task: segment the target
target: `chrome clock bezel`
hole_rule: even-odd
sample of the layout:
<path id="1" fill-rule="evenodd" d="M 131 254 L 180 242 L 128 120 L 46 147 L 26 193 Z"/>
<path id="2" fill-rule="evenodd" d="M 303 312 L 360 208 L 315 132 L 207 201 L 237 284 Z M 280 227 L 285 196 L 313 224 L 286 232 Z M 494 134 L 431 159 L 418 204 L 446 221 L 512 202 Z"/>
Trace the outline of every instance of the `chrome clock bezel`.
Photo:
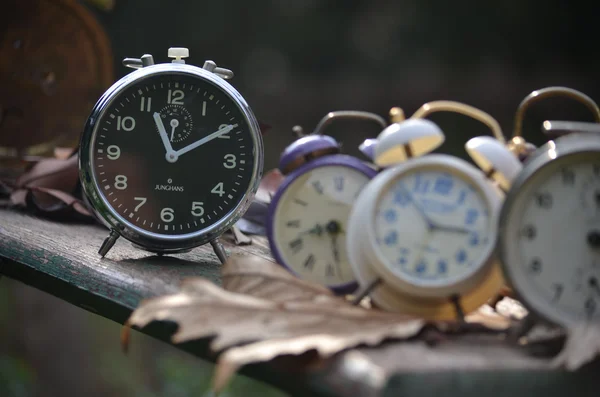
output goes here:
<path id="1" fill-rule="evenodd" d="M 263 144 L 259 124 L 248 104 L 239 92 L 227 82 L 213 73 L 193 65 L 173 63 L 166 63 L 144 67 L 125 76 L 113 84 L 98 100 L 87 121 L 81 138 L 79 150 L 79 171 L 82 187 L 92 211 L 103 224 L 136 245 L 148 251 L 160 253 L 173 253 L 185 251 L 213 240 L 232 227 L 248 208 L 258 188 L 263 173 Z M 254 165 L 252 175 L 247 189 L 239 203 L 221 219 L 208 227 L 195 232 L 179 235 L 165 235 L 144 230 L 130 223 L 112 208 L 102 193 L 93 168 L 93 151 L 100 120 L 120 94 L 131 86 L 147 78 L 163 74 L 170 75 L 176 74 L 189 75 L 207 81 L 230 97 L 237 106 L 248 124 L 253 142 Z"/>

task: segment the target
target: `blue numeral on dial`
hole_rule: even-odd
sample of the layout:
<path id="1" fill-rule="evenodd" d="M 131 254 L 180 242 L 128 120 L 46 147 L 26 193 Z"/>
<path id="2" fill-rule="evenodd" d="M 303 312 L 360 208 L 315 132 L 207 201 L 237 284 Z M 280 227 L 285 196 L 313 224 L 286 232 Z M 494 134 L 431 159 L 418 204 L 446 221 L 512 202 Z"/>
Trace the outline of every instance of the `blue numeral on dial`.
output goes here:
<path id="1" fill-rule="evenodd" d="M 384 243 L 389 246 L 392 245 L 396 244 L 397 240 L 397 233 L 396 231 L 392 231 L 386 235 L 384 239 Z"/>
<path id="2" fill-rule="evenodd" d="M 448 195 L 452 189 L 453 185 L 453 179 L 448 176 L 443 175 L 437 178 L 434 185 L 434 192 L 441 195 Z"/>
<path id="3" fill-rule="evenodd" d="M 469 238 L 469 244 L 472 246 L 477 246 L 479 243 L 479 237 L 477 233 L 473 233 Z"/>
<path id="4" fill-rule="evenodd" d="M 476 209 L 468 209 L 466 213 L 465 219 L 465 223 L 466 225 L 470 225 L 474 224 L 478 217 L 479 213 Z"/>
<path id="5" fill-rule="evenodd" d="M 403 189 L 399 189 L 395 191 L 394 196 L 394 202 L 402 206 L 405 206 L 410 203 L 410 197 Z"/>
<path id="6" fill-rule="evenodd" d="M 467 193 L 467 191 L 465 190 L 461 190 L 457 199 L 456 204 L 458 205 L 462 204 L 465 200 Z"/>
<path id="7" fill-rule="evenodd" d="M 415 184 L 413 190 L 416 193 L 421 194 L 425 194 L 427 193 L 429 189 L 430 181 L 428 180 L 422 180 L 421 176 L 422 175 L 418 174 L 415 177 Z"/>
<path id="8" fill-rule="evenodd" d="M 444 260 L 439 260 L 437 266 L 438 264 L 438 273 L 443 274 L 447 273 L 448 267 L 447 262 Z"/>
<path id="9" fill-rule="evenodd" d="M 395 222 L 397 218 L 396 213 L 393 209 L 389 209 L 384 212 L 384 218 L 387 222 L 391 223 Z"/>

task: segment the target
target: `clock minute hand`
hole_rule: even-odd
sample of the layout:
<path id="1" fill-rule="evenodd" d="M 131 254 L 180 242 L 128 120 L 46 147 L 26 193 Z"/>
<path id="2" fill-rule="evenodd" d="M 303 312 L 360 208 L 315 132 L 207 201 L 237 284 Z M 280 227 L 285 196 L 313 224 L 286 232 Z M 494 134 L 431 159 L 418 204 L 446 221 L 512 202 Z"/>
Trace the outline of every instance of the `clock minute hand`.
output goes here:
<path id="1" fill-rule="evenodd" d="M 178 157 L 216 138 L 229 132 L 238 126 L 236 124 L 232 125 L 229 125 L 210 134 L 210 135 L 206 136 L 195 142 L 175 152 Z"/>
<path id="2" fill-rule="evenodd" d="M 435 226 L 435 225 L 426 212 L 419 201 L 415 199 L 415 198 L 410 192 L 404 185 L 400 185 L 401 189 L 403 190 L 415 207 L 427 224 L 428 230 L 432 230 Z"/>
<path id="3" fill-rule="evenodd" d="M 468 229 L 454 226 L 440 225 L 434 225 L 434 229 L 442 231 L 453 232 L 455 233 L 468 234 L 472 233 L 472 231 Z"/>

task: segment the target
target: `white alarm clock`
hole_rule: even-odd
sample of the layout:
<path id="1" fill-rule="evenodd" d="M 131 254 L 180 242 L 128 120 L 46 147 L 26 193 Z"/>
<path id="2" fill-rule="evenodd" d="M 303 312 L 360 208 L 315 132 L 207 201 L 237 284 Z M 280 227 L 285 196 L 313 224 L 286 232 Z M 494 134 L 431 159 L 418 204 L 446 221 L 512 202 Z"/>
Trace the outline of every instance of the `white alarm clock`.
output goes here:
<path id="1" fill-rule="evenodd" d="M 532 155 L 515 181 L 502 210 L 500 220 L 499 251 L 506 274 L 511 284 L 528 308 L 555 323 L 567 326 L 580 322 L 590 321 L 600 323 L 600 127 L 597 133 L 574 133 L 549 142 Z"/>
<path id="2" fill-rule="evenodd" d="M 399 117 L 379 135 L 374 151 L 375 163 L 382 167 L 393 166 L 375 177 L 362 191 L 353 206 L 348 225 L 347 247 L 349 259 L 363 292 L 368 290 L 374 303 L 381 308 L 431 319 L 451 319 L 476 309 L 496 294 L 504 283 L 495 253 L 498 216 L 503 195 L 499 181 L 503 178 L 509 179 L 518 163 L 515 157 L 503 147 L 504 138 L 497 122 L 490 116 L 480 110 L 456 102 L 440 101 L 426 104 L 409 120 L 401 121 Z M 477 162 L 494 169 L 486 173 L 460 158 L 443 154 L 427 154 L 444 142 L 444 134 L 434 122 L 420 118 L 440 109 L 466 114 L 489 125 L 496 137 L 472 142 L 466 147 Z M 504 148 L 500 152 L 494 151 L 495 147 Z"/>
<path id="3" fill-rule="evenodd" d="M 498 250 L 507 279 L 519 297 L 535 317 L 568 327 L 583 323 L 600 323 L 600 124 L 558 121 L 545 121 L 542 128 L 547 135 L 561 137 L 550 141 L 530 155 L 512 185 L 500 214 Z M 562 87 L 550 87 L 541 91 L 544 95 L 529 95 L 521 104 L 517 113 L 514 136 L 521 137 L 521 126 L 525 108 L 540 97 L 563 95 L 579 100 L 592 110 L 596 120 L 600 122 L 600 110 L 594 101 L 580 92 Z"/>

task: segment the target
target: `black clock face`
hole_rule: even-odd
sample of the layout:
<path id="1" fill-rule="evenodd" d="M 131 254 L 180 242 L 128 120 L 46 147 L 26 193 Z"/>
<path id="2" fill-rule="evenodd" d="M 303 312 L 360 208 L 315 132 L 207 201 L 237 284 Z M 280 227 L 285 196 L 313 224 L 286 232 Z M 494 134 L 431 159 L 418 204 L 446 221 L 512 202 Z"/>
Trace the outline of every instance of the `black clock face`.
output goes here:
<path id="1" fill-rule="evenodd" d="M 194 75 L 169 73 L 150 76 L 126 88 L 114 99 L 98 121 L 91 157 L 97 185 L 111 207 L 128 222 L 148 232 L 167 235 L 183 235 L 197 232 L 213 225 L 233 210 L 244 197 L 252 178 L 255 163 L 254 144 L 249 125 L 240 109 L 230 96 L 215 85 Z"/>

